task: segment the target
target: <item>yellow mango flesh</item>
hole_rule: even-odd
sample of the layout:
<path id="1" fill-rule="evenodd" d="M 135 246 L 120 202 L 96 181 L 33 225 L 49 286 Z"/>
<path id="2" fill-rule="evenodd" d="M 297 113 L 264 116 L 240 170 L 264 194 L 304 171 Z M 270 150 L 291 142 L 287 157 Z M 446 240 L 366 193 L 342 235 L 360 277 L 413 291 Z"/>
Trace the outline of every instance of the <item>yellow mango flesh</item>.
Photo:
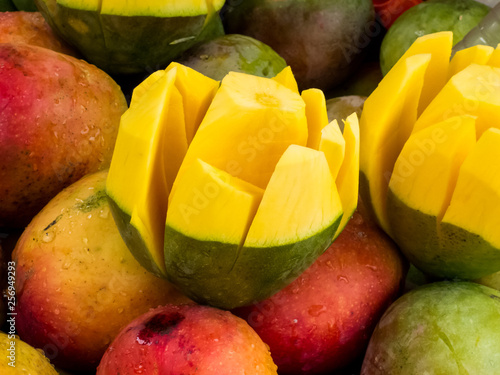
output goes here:
<path id="1" fill-rule="evenodd" d="M 425 35 L 417 39 L 410 47 L 400 59 L 397 63 L 405 61 L 408 57 L 423 54 L 432 54 L 424 77 L 424 84 L 421 90 L 421 95 L 418 106 L 418 115 L 422 112 L 444 85 L 446 82 L 446 76 L 448 69 L 450 60 L 453 38 L 453 34 L 448 31 L 444 31 Z"/>
<path id="2" fill-rule="evenodd" d="M 325 156 L 322 152 L 296 145 L 291 145 L 285 152 L 279 161 L 266 189 L 245 241 L 245 247 L 269 247 L 280 246 L 293 243 L 312 236 L 331 225 L 342 213 L 342 204 Z"/>
<path id="3" fill-rule="evenodd" d="M 500 87 L 500 69 L 485 65 L 471 64 L 451 78 L 440 92 L 424 111 L 415 124 L 414 131 L 418 131 L 423 128 L 451 117 L 466 114 L 472 115 L 477 117 L 477 135 L 478 137 L 487 129 L 491 127 L 499 127 L 500 121 L 500 97 L 498 87 Z"/>
<path id="4" fill-rule="evenodd" d="M 381 226 L 386 232 L 390 233 L 386 212 L 386 201 L 389 179 L 396 160 L 412 128 L 417 116 L 417 107 L 425 72 L 430 60 L 430 54 L 423 54 L 409 57 L 405 60 L 400 60 L 388 73 L 376 89 L 365 101 L 360 123 L 360 169 L 364 192 L 364 201 L 371 210 Z"/>
<path id="5" fill-rule="evenodd" d="M 475 64 L 484 65 L 488 63 L 494 50 L 491 46 L 477 45 L 472 47 L 462 50 L 457 51 L 453 57 L 450 63 L 449 69 L 448 78 L 450 78 L 464 69 L 471 64 Z"/>
<path id="6" fill-rule="evenodd" d="M 178 188 L 171 197 L 166 221 L 166 225 L 192 238 L 207 241 L 215 241 L 234 244 L 238 247 L 244 240 L 263 194 L 263 190 L 213 167 L 199 159 L 198 159 L 189 166 L 179 183 Z"/>
<path id="7" fill-rule="evenodd" d="M 298 85 L 292 71 L 290 66 L 285 67 L 280 73 L 278 73 L 275 77 L 271 78 L 274 81 L 281 84 L 296 93 L 299 93 Z"/>
<path id="8" fill-rule="evenodd" d="M 306 116 L 308 124 L 308 134 L 307 147 L 312 148 L 317 150 L 320 142 L 322 129 L 329 123 L 325 97 L 322 91 L 318 89 L 309 89 L 302 91 L 301 96 L 306 105 Z"/>
<path id="9" fill-rule="evenodd" d="M 336 184 L 344 212 L 340 223 L 335 235 L 335 239 L 338 236 L 347 224 L 354 212 L 357 206 L 359 191 L 359 165 L 360 135 L 358 119 L 356 113 L 353 113 L 344 120 L 344 126 L 343 137 L 345 141 L 345 156 L 336 179 Z"/>
<path id="10" fill-rule="evenodd" d="M 283 153 L 291 144 L 306 145 L 308 134 L 304 102 L 298 94 L 273 80 L 234 72 L 230 72 L 223 80 L 191 144 L 178 174 L 182 178 L 183 169 L 198 158 L 232 175 L 261 188 L 265 189 L 276 164 Z"/>
<path id="11" fill-rule="evenodd" d="M 461 164 L 476 143 L 475 124 L 475 118 L 470 116 L 461 116 L 452 118 L 424 129 L 413 134 L 405 144 L 396 162 L 389 185 L 389 189 L 410 208 L 428 215 L 436 216 L 438 220 L 442 217 L 450 201 L 455 185 Z M 389 206 L 389 215 L 391 210 Z"/>
<path id="12" fill-rule="evenodd" d="M 335 119 L 321 130 L 321 136 L 318 149 L 324 153 L 327 159 L 332 177 L 336 179 L 345 157 L 346 143 L 338 124 Z"/>
<path id="13" fill-rule="evenodd" d="M 178 102 L 180 94 L 175 90 L 175 72 L 163 75 L 142 97 L 141 103 L 135 111 L 128 110 L 122 117 L 118 136 L 107 180 L 107 193 L 131 219 L 132 225 L 137 228 L 148 249 L 153 249 L 151 253 L 154 263 L 160 270 L 164 271 L 163 256 L 163 236 L 165 216 L 168 196 L 164 193 L 170 190 L 162 160 L 154 156 L 163 151 L 164 123 L 172 116 L 180 120 L 177 115 L 182 109 L 182 102 Z M 187 143 L 185 139 L 174 139 L 174 143 L 176 147 L 187 149 Z M 169 123 L 170 127 L 178 126 L 177 131 L 173 134 L 182 135 L 183 124 L 174 123 Z M 130 171 L 134 171 L 134 177 L 130 178 Z"/>
<path id="14" fill-rule="evenodd" d="M 129 110 L 123 115 L 107 182 L 107 193 L 123 213 L 123 220 L 133 228 L 123 229 L 128 233 L 124 236 L 134 243 L 142 243 L 152 262 L 142 265 L 159 275 L 166 271 L 163 260 L 163 248 L 164 226 L 168 202 L 168 196 L 188 147 L 188 133 L 194 134 L 219 84 L 195 71 L 178 64 L 171 64 L 166 70 L 153 73 L 134 90 Z M 191 82 L 197 85 L 198 96 L 186 92 Z M 137 247 L 128 243 L 131 248 Z"/>
<path id="15" fill-rule="evenodd" d="M 462 164 L 455 189 L 448 208 L 443 218 L 443 223 L 452 224 L 480 237 L 497 249 L 500 249 L 500 217 L 499 213 L 500 205 L 500 129 L 490 128 L 482 134 L 476 145 Z M 500 250 L 497 251 L 500 259 Z"/>
<path id="16" fill-rule="evenodd" d="M 500 144 L 498 140 L 500 117 L 500 56 L 498 47 L 476 46 L 456 53 L 449 65 L 443 61 L 439 69 L 448 80 L 442 88 L 436 89 L 440 84 L 429 90 L 438 93 L 424 98 L 429 82 L 429 72 L 423 74 L 424 87 L 418 106 L 418 115 L 415 119 L 412 112 L 398 118 L 401 108 L 409 103 L 408 98 L 401 93 L 401 80 L 391 82 L 389 73 L 366 101 L 361 121 L 361 189 L 380 224 L 397 243 L 410 261 L 425 272 L 441 277 L 474 279 L 500 270 L 500 242 L 498 212 L 500 184 L 498 165 Z M 443 52 L 436 50 L 437 43 L 426 49 L 424 43 L 430 39 L 424 38 L 417 42 L 420 53 L 443 56 Z M 408 64 L 410 57 L 400 60 L 390 73 L 396 76 L 400 67 Z M 379 121 L 386 111 L 392 111 L 390 121 Z M 384 103 L 383 94 L 397 97 L 393 102 L 391 98 Z M 410 86 L 415 91 L 420 91 L 420 83 Z M 430 62 L 421 69 L 427 71 L 432 68 Z M 368 131 L 370 122 L 374 128 Z"/>

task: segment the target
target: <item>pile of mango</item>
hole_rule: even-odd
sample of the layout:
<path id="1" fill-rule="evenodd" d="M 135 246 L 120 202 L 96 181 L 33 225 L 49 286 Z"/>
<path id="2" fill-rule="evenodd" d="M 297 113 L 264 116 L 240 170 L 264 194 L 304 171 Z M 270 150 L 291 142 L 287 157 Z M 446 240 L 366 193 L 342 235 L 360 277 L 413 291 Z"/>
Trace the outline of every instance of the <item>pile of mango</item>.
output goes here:
<path id="1" fill-rule="evenodd" d="M 496 374 L 500 369 L 500 186 L 500 38 L 491 37 L 500 15 L 500 4 L 471 0 L 310 0 L 148 0 L 125 2 L 109 0 L 0 0 L 0 272 L 3 295 L 0 301 L 1 374 L 323 374 Z"/>

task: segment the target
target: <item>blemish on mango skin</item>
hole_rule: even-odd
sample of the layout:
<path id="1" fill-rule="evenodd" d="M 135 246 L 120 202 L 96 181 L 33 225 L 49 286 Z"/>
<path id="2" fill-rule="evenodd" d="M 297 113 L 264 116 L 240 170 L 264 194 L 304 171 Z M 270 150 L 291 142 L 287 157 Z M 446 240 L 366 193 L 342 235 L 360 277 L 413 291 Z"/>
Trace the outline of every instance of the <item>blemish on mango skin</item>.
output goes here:
<path id="1" fill-rule="evenodd" d="M 172 312 L 168 314 L 159 314 L 155 315 L 145 323 L 144 328 L 140 330 L 137 336 L 137 342 L 142 345 L 151 345 L 155 337 L 160 336 L 167 335 L 171 333 L 176 327 L 179 323 L 180 324 L 186 317 L 178 312 Z"/>

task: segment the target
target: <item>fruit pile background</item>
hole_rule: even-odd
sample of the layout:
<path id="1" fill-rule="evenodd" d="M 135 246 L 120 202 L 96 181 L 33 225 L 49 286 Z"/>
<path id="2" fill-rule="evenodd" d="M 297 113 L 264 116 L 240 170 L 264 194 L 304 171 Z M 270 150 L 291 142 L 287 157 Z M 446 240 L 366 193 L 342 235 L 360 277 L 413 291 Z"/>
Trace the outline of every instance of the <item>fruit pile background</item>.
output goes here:
<path id="1" fill-rule="evenodd" d="M 497 254 L 483 263 L 471 257 L 478 276 L 466 278 L 424 273 L 400 246 L 399 238 L 388 229 L 372 201 L 373 192 L 362 192 L 356 210 L 338 238 L 297 279 L 264 300 L 227 309 L 197 305 L 199 294 L 186 295 L 155 268 L 142 267 L 151 260 L 147 240 L 138 245 L 123 235 L 132 211 L 121 217 L 115 214 L 121 208 L 110 198 L 106 180 L 122 118 L 146 94 L 165 71 L 178 69 L 177 91 L 197 105 L 231 70 L 273 80 L 299 94 L 313 88 L 320 99 L 317 113 L 344 128 L 344 122 L 362 118 L 365 104 L 384 121 L 393 115 L 374 104 L 391 90 L 374 92 L 385 77 L 399 77 L 391 70 L 419 37 L 451 30 L 450 43 L 475 43 L 468 32 L 483 21 L 497 1 L 453 0 L 222 0 L 206 1 L 198 8 L 187 0 L 184 9 L 171 8 L 130 10 L 108 8 L 109 14 L 99 17 L 92 4 L 74 1 L 87 9 L 57 8 L 55 0 L 0 0 L 0 274 L 3 293 L 0 303 L 0 374 L 17 374 L 24 367 L 31 374 L 148 374 L 159 368 L 160 374 L 326 374 L 331 375 L 420 374 L 429 369 L 441 374 L 500 374 L 500 271 L 489 273 L 499 262 Z M 484 63 L 500 70 L 499 40 L 488 40 L 491 50 L 478 49 L 464 56 L 464 62 L 477 63 L 484 55 Z M 172 62 L 204 74 L 211 81 L 198 79 L 196 88 Z M 176 117 L 152 106 L 139 113 Z M 384 145 L 374 130 L 365 132 Z M 265 261 L 251 269 L 266 269 Z M 438 53 L 439 46 L 432 50 L 414 53 Z M 436 43 L 445 43 L 446 36 L 439 36 Z M 491 114 L 500 110 L 495 101 Z M 490 210 L 500 207 L 495 200 Z M 359 136 L 363 140 L 363 121 Z"/>

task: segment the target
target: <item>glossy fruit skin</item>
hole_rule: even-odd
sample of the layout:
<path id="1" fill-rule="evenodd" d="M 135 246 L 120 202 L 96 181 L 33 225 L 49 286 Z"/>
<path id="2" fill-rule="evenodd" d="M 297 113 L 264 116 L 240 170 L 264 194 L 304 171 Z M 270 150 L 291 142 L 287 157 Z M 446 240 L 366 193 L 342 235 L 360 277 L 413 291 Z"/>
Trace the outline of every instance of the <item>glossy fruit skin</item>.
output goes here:
<path id="1" fill-rule="evenodd" d="M 453 31 L 453 43 L 456 44 L 475 26 L 485 17 L 490 8 L 485 5 L 472 0 L 429 0 L 415 6 L 407 11 L 397 19 L 388 31 L 383 40 L 380 51 L 380 61 L 382 72 L 385 75 L 416 39 L 420 36 L 447 30 Z"/>
<path id="2" fill-rule="evenodd" d="M 184 374 L 217 375 L 249 374 L 256 375 L 276 375 L 276 366 L 273 362 L 268 349 L 258 336 L 245 321 L 235 316 L 229 312 L 206 306 L 196 305 L 187 306 L 165 305 L 149 311 L 128 324 L 117 336 L 103 357 L 97 370 L 97 375 L 129 375 L 142 374 L 175 375 Z"/>
<path id="3" fill-rule="evenodd" d="M 54 364 L 69 371 L 94 371 L 107 347 L 123 326 L 136 317 L 161 304 L 170 303 L 193 303 L 165 280 L 156 277 L 147 271 L 135 260 L 123 241 L 113 220 L 104 190 L 107 171 L 101 171 L 84 177 L 64 190 L 51 200 L 31 222 L 20 237 L 11 257 L 16 265 L 16 331 L 27 343 L 43 350 Z"/>
<path id="4" fill-rule="evenodd" d="M 220 81 L 230 71 L 234 71 L 257 75 L 263 77 L 272 78 L 284 69 L 287 65 L 283 58 L 276 53 L 272 48 L 261 42 L 251 37 L 239 34 L 227 34 L 195 46 L 189 49 L 176 61 L 197 71 L 211 78 Z"/>
<path id="5" fill-rule="evenodd" d="M 121 115 L 126 110 L 127 105 L 123 92 L 113 79 L 100 69 L 82 60 L 44 48 L 26 44 L 2 43 L 0 47 L 0 105 L 2 112 L 0 119 L 0 227 L 22 228 L 60 191 L 86 174 L 107 168 L 111 160 Z"/>
<path id="6" fill-rule="evenodd" d="M 339 236 L 326 252 L 291 284 L 264 301 L 234 310 L 237 315 L 246 319 L 268 345 L 281 374 L 319 374 L 328 373 L 346 366 L 363 354 L 374 326 L 384 311 L 400 295 L 407 267 L 406 262 L 393 243 L 366 215 L 357 211 Z"/>
<path id="7" fill-rule="evenodd" d="M 500 292 L 494 289 L 470 282 L 452 282 L 444 281 L 424 285 L 404 294 L 388 308 L 378 323 L 370 340 L 363 363 L 361 375 L 402 374 L 406 375 L 427 374 L 448 374 L 467 373 L 481 375 L 496 373 L 500 367 L 500 356 L 498 350 L 500 343 Z"/>
<path id="8" fill-rule="evenodd" d="M 301 90 L 312 87 L 327 90 L 346 79 L 356 66 L 363 51 L 368 45 L 372 36 L 376 35 L 375 14 L 371 0 L 248 0 L 243 2 L 227 3 L 223 10 L 226 33 L 238 33 L 251 36 L 265 43 L 275 50 L 291 67 Z"/>

